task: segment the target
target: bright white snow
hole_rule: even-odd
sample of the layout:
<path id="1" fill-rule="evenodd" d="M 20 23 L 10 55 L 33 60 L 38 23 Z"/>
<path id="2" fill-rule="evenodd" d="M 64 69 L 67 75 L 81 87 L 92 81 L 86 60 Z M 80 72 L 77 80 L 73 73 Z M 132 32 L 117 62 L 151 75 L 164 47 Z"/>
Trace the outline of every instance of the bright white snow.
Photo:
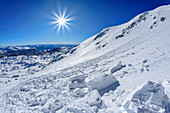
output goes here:
<path id="1" fill-rule="evenodd" d="M 1 112 L 42 112 L 47 113 L 51 112 L 66 113 L 93 113 L 97 112 L 102 113 L 132 113 L 137 112 L 141 113 L 145 112 L 156 113 L 166 113 L 170 112 L 170 104 L 169 100 L 170 96 L 170 76 L 169 72 L 170 66 L 170 31 L 169 33 L 170 25 L 170 5 L 166 5 L 158 8 L 154 10 L 143 13 L 137 16 L 127 23 L 117 26 L 106 28 L 96 35 L 88 39 L 75 48 L 62 59 L 47 66 L 43 70 L 28 76 L 31 79 L 23 80 L 23 82 L 17 81 L 10 82 L 6 84 L 3 82 L 12 78 L 1 78 L 0 87 L 1 92 L 0 105 Z"/>

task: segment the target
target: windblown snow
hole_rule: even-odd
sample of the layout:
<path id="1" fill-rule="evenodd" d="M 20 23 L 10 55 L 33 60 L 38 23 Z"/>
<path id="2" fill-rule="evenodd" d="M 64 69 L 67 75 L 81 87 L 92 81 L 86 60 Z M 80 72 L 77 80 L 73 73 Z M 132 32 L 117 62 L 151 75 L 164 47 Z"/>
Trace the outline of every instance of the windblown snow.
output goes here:
<path id="1" fill-rule="evenodd" d="M 36 73 L 32 74 L 27 73 L 24 75 L 25 79 L 18 79 L 14 80 L 17 76 L 12 78 L 9 72 L 0 79 L 0 112 L 23 113 L 98 113 L 170 113 L 170 73 L 169 75 L 170 64 L 170 5 L 166 5 L 138 15 L 130 21 L 124 24 L 103 29 L 101 32 L 91 37 L 73 49 L 62 58 L 55 61 Z M 2 62 L 8 62 L 8 58 L 0 58 L 1 62 L 0 66 L 7 70 L 10 68 L 10 64 L 5 66 Z M 22 59 L 26 56 L 18 56 L 10 58 Z M 55 58 L 56 53 L 50 57 Z M 16 68 L 16 72 L 20 71 Z M 44 61 L 43 59 L 38 61 Z M 2 68 L 0 72 L 2 73 Z"/>

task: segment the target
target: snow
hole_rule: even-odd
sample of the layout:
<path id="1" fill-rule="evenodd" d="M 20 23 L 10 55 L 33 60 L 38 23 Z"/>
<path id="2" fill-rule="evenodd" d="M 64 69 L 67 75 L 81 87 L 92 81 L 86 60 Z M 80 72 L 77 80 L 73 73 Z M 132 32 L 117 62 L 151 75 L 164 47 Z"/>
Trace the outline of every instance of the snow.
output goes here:
<path id="1" fill-rule="evenodd" d="M 5 58 L 5 60 L 0 59 L 0 60 L 6 64 L 1 63 L 0 67 L 2 67 L 6 70 L 14 69 L 10 72 L 6 72 L 8 77 L 4 76 L 0 78 L 0 112 L 39 112 L 78 113 L 93 113 L 97 112 L 102 113 L 131 113 L 140 112 L 163 113 L 170 113 L 170 105 L 169 101 L 170 95 L 170 76 L 169 72 L 170 64 L 170 31 L 169 33 L 170 25 L 169 19 L 170 17 L 170 5 L 166 5 L 158 8 L 154 10 L 143 13 L 137 16 L 130 21 L 124 24 L 103 29 L 101 32 L 89 38 L 78 46 L 74 48 L 74 52 L 66 54 L 63 59 L 57 61 L 44 66 L 44 68 L 32 74 L 27 73 L 27 69 L 20 72 L 25 74 L 22 78 L 22 73 L 17 81 L 12 73 L 18 74 L 16 66 L 22 69 L 22 66 L 16 64 L 15 62 L 10 65 L 6 65 L 9 63 L 22 58 L 27 59 L 28 63 L 32 64 L 34 57 L 42 60 L 36 60 L 38 64 L 42 61 L 45 65 L 47 61 L 42 58 L 52 59 L 53 56 L 48 55 L 43 57 L 34 56 L 26 57 Z M 35 67 L 32 69 L 39 70 L 36 66 L 32 66 L 27 68 Z M 166 17 L 164 21 L 160 21 L 162 17 Z M 22 64 L 26 60 L 21 60 Z"/>
<path id="2" fill-rule="evenodd" d="M 126 67 L 126 65 L 122 65 L 121 62 L 121 60 L 118 64 L 111 68 L 110 73 L 111 71 L 111 75 L 112 74 L 117 71 L 121 70 L 122 68 Z"/>
<path id="3" fill-rule="evenodd" d="M 102 103 L 100 95 L 97 90 L 94 90 L 88 94 L 86 100 L 87 103 L 91 106 L 100 106 L 101 102 Z"/>
<path id="4" fill-rule="evenodd" d="M 117 79 L 113 76 L 109 74 L 107 74 L 100 72 L 93 72 L 91 76 L 88 76 L 85 80 L 86 84 L 90 89 L 94 90 L 95 89 L 99 90 L 99 91 L 104 89 L 110 86 L 116 82 L 117 82 Z"/>
<path id="5" fill-rule="evenodd" d="M 135 94 L 133 94 L 130 100 L 128 100 L 124 106 L 124 107 L 126 111 L 135 112 L 164 112 L 166 108 L 167 107 L 169 102 L 169 98 L 167 96 L 164 91 L 164 88 L 161 83 L 156 83 L 149 81 L 143 85 L 142 88 L 135 92 Z"/>
<path id="6" fill-rule="evenodd" d="M 70 78 L 71 80 L 71 84 L 69 86 L 70 89 L 81 88 L 86 87 L 85 81 L 83 80 L 85 80 L 85 76 L 81 75 L 77 76 L 75 76 Z"/>

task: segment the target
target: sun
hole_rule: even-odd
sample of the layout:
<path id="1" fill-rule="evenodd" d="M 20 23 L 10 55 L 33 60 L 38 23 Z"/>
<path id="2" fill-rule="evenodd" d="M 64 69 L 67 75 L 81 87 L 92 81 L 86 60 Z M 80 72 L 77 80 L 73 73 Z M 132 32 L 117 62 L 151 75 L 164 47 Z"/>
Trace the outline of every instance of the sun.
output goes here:
<path id="1" fill-rule="evenodd" d="M 62 30 L 70 30 L 71 22 L 73 19 L 74 21 L 74 17 L 69 15 L 68 11 L 67 10 L 61 11 L 62 10 L 58 11 L 52 10 L 52 18 L 51 16 L 52 22 L 51 20 L 50 25 L 55 25 L 55 29 L 56 27 L 58 32 Z"/>
<path id="2" fill-rule="evenodd" d="M 63 25 L 67 22 L 66 21 L 65 19 L 61 17 L 61 18 L 58 19 L 58 23 L 61 25 Z"/>

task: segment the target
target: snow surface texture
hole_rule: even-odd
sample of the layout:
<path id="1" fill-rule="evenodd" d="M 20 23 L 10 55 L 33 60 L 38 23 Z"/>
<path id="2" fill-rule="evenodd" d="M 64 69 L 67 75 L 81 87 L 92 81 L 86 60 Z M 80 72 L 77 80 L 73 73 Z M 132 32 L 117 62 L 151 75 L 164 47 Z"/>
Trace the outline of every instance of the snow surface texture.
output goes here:
<path id="1" fill-rule="evenodd" d="M 163 85 L 160 83 L 155 83 L 150 81 L 145 84 L 144 85 L 140 90 L 135 92 L 136 93 L 132 96 L 131 100 L 128 100 L 124 106 L 125 109 L 127 109 L 127 111 L 143 113 L 148 112 L 164 112 L 166 110 L 168 112 L 169 112 L 169 108 L 168 104 L 170 104 L 169 101 L 169 99 L 166 94 L 165 94 Z M 163 109 L 165 110 L 162 110 Z"/>
<path id="2" fill-rule="evenodd" d="M 170 31 L 169 33 L 170 25 L 170 7 L 168 4 L 167 6 L 163 6 L 151 11 L 140 14 L 127 23 L 117 26 L 106 28 L 96 35 L 88 39 L 75 48 L 65 58 L 47 66 L 42 70 L 30 76 L 28 80 L 21 82 L 5 84 L 0 84 L 1 95 L 0 102 L 0 110 L 3 112 L 36 112 L 51 113 L 55 112 L 60 113 L 96 113 L 94 112 L 104 113 L 170 113 L 170 105 L 169 101 L 170 97 L 170 80 L 169 76 L 170 60 Z M 104 89 L 105 91 L 100 92 Z"/>
<path id="3" fill-rule="evenodd" d="M 7 84 L 7 83 L 19 80 L 24 80 L 28 78 L 28 74 L 32 74 L 31 75 L 41 70 L 51 63 L 56 62 L 56 61 L 61 59 L 65 57 L 66 54 L 69 50 L 69 48 L 65 47 L 64 46 L 60 52 L 56 52 L 48 53 L 41 55 L 32 55 L 27 56 L 23 55 L 18 56 L 6 57 L 0 59 L 0 83 Z"/>

